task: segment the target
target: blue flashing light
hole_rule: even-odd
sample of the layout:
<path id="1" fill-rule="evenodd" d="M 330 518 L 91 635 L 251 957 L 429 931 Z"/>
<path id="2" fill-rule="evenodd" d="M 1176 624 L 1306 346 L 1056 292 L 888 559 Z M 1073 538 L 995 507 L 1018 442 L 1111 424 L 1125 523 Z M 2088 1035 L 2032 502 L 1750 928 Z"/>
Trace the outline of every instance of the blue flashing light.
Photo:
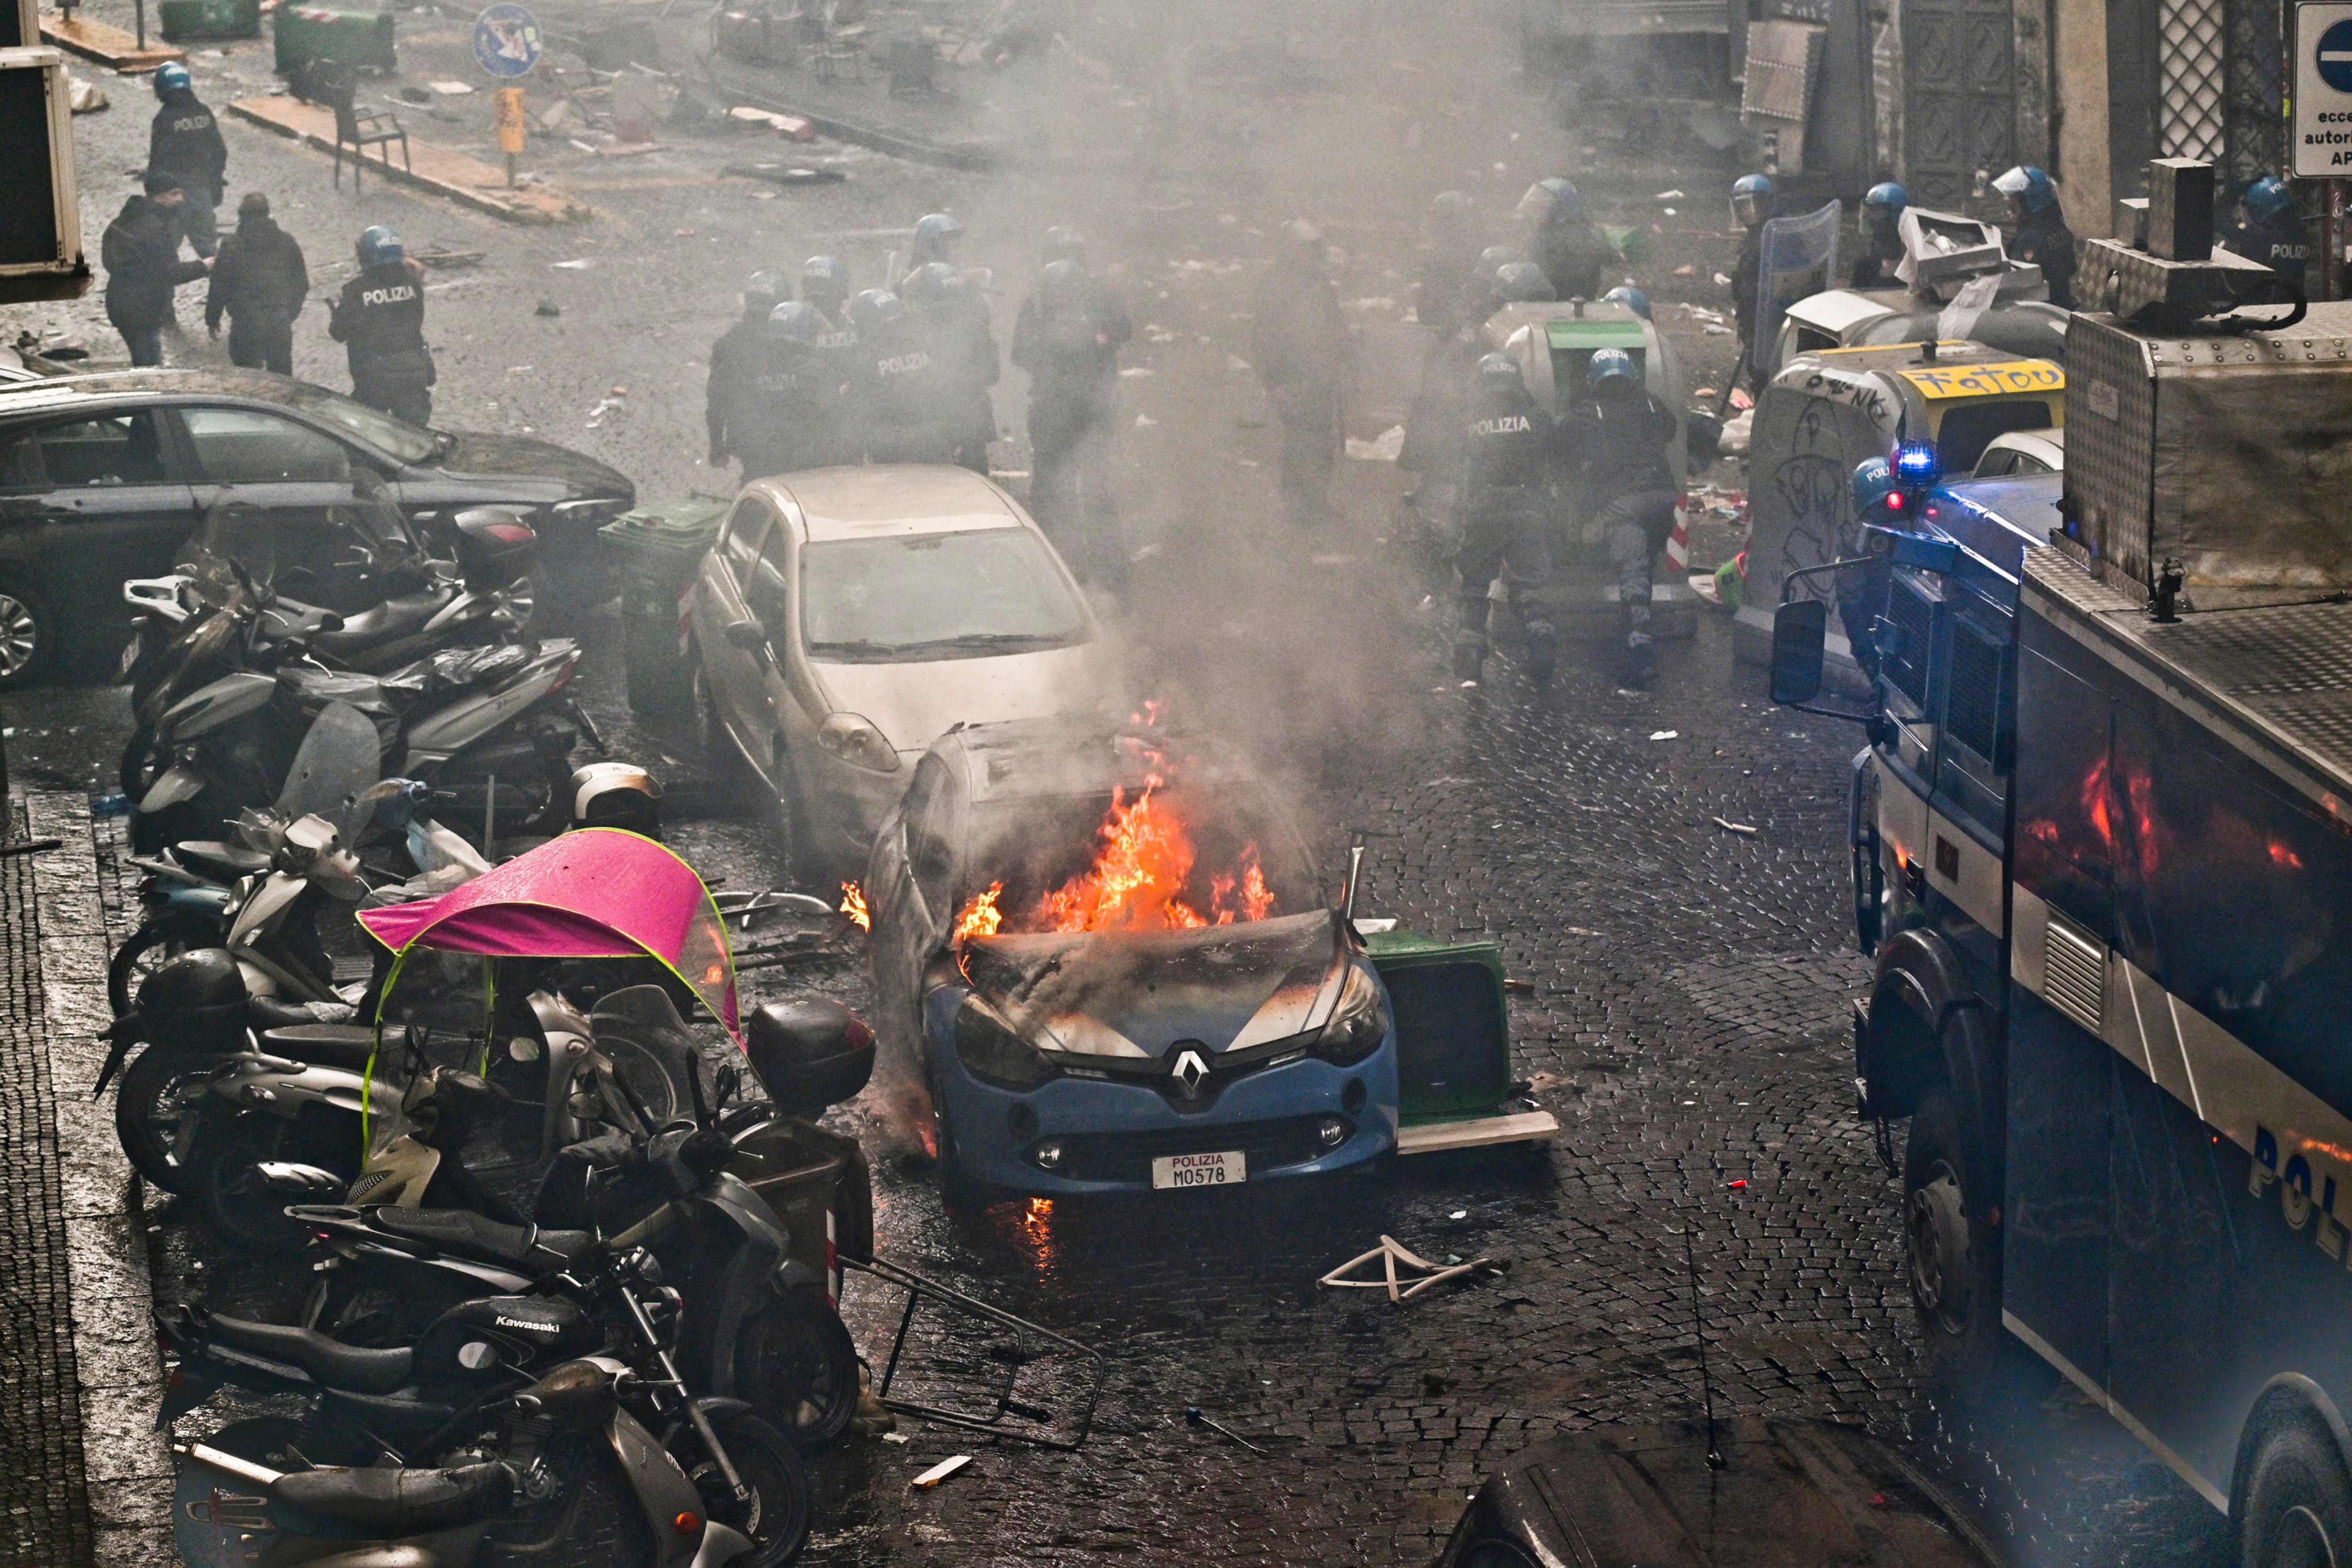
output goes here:
<path id="1" fill-rule="evenodd" d="M 1934 485 L 1939 475 L 1937 454 L 1932 444 L 1922 441 L 1906 441 L 1897 446 L 1891 460 L 1897 482 L 1907 488 L 1924 488 Z"/>

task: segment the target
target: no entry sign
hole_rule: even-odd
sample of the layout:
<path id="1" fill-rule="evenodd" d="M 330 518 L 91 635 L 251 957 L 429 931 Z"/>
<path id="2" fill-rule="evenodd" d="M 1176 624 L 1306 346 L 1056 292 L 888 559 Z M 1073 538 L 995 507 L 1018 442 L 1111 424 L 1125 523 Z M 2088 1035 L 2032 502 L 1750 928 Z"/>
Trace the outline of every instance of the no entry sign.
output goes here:
<path id="1" fill-rule="evenodd" d="M 2338 0 L 2301 0 L 2293 6 L 2295 79 L 2292 121 L 2292 174 L 2302 178 L 2339 178 L 2352 176 L 2352 4 Z"/>

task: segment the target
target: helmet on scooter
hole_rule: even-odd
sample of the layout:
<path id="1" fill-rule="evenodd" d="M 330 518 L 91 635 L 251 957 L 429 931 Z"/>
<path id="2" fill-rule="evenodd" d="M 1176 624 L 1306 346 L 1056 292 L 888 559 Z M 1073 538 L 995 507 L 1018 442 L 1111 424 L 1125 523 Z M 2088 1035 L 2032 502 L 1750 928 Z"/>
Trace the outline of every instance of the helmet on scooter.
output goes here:
<path id="1" fill-rule="evenodd" d="M 193 1048 L 234 1049 L 244 1028 L 250 995 L 235 956 L 224 947 L 195 948 L 171 959 L 143 981 L 135 996 L 135 1008 L 152 1043 Z"/>
<path id="2" fill-rule="evenodd" d="M 574 771 L 566 786 L 572 799 L 570 827 L 574 830 L 593 827 L 616 827 L 654 838 L 659 838 L 661 785 L 646 769 L 632 763 L 609 760 L 589 764 Z"/>

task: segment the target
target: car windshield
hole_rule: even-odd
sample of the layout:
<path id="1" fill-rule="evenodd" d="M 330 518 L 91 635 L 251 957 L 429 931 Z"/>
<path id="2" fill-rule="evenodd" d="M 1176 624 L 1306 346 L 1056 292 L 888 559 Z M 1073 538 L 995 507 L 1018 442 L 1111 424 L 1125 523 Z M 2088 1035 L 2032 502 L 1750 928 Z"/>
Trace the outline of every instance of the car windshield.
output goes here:
<path id="1" fill-rule="evenodd" d="M 284 397 L 289 405 L 335 426 L 374 448 L 404 463 L 425 463 L 439 456 L 451 443 L 450 437 L 413 425 L 323 388 L 299 384 L 285 389 Z"/>
<path id="2" fill-rule="evenodd" d="M 803 636 L 810 658 L 840 662 L 912 662 L 982 657 L 1062 647 L 1086 640 L 1089 633 L 1083 607 L 1041 538 L 1024 528 L 1009 528 L 816 542 L 803 546 L 800 558 Z"/>

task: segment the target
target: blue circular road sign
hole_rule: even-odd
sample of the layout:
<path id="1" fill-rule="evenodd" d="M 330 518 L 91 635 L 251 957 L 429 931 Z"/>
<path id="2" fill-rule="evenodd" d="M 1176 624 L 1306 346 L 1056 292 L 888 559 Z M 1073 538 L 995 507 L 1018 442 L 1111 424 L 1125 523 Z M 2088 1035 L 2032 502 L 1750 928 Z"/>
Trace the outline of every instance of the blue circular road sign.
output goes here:
<path id="1" fill-rule="evenodd" d="M 2340 92 L 2352 93 L 2352 19 L 2336 22 L 2322 34 L 2316 47 L 2316 70 L 2324 84 Z"/>
<path id="2" fill-rule="evenodd" d="M 531 71 L 541 51 L 541 35 L 534 16 L 524 5 L 503 1 L 481 11 L 475 26 L 472 43 L 478 63 L 490 77 L 516 79 Z"/>

